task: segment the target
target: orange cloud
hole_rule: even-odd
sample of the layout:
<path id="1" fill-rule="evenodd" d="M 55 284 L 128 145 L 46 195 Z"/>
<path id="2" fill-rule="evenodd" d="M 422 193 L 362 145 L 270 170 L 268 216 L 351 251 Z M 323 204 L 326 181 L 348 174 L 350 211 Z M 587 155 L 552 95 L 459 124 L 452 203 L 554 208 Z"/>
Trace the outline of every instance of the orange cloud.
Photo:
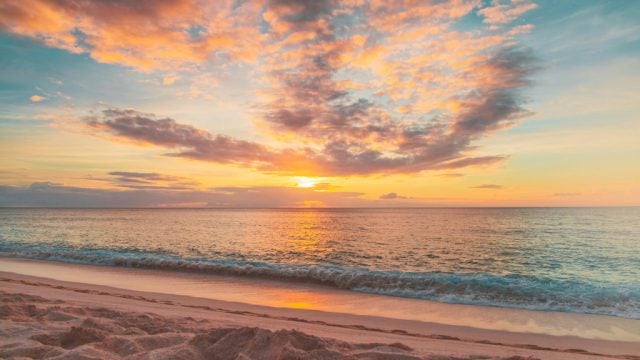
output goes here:
<path id="1" fill-rule="evenodd" d="M 489 32 L 462 32 L 454 28 L 456 21 L 480 6 L 481 2 L 469 1 L 416 4 L 412 2 L 373 2 L 348 5 L 325 2 L 301 3 L 270 8 L 264 19 L 277 30 L 269 34 L 268 40 L 272 46 L 264 60 L 264 81 L 268 83 L 261 93 L 266 109 L 259 119 L 260 127 L 282 139 L 311 145 L 322 154 L 318 162 L 332 173 L 412 172 L 433 168 L 453 168 L 469 162 L 494 162 L 505 158 L 498 156 L 469 157 L 471 142 L 510 124 L 529 113 L 521 107 L 519 92 L 528 82 L 528 75 L 536 68 L 531 55 L 524 51 L 513 48 L 514 40 L 509 34 L 499 35 Z M 340 74 L 360 72 L 373 80 L 364 86 L 336 79 Z M 345 28 L 333 19 L 335 13 L 363 17 L 363 22 Z M 300 31 L 315 31 L 315 37 L 304 36 L 304 41 L 292 43 L 287 40 Z M 374 91 L 378 98 L 360 95 L 362 89 Z M 385 97 L 389 98 L 395 107 L 382 106 Z"/>
<path id="2" fill-rule="evenodd" d="M 484 16 L 484 22 L 493 25 L 501 25 L 508 24 L 527 12 L 537 8 L 539 5 L 527 0 L 508 0 L 504 1 L 498 0 L 492 0 L 492 6 L 484 8 L 479 11 L 480 15 Z"/>
<path id="3" fill-rule="evenodd" d="M 0 28 L 75 52 L 87 52 L 98 61 L 125 65 L 144 71 L 163 70 L 163 84 L 172 85 L 181 75 L 181 69 L 194 70 L 201 62 L 223 72 L 227 63 L 251 63 L 258 97 L 251 110 L 260 128 L 280 142 L 276 147 L 209 132 L 169 119 L 130 110 L 108 109 L 86 121 L 95 131 L 121 140 L 173 149 L 172 156 L 252 167 L 266 171 L 291 172 L 300 175 L 341 175 L 409 172 L 498 163 L 506 156 L 478 154 L 472 142 L 513 124 L 527 114 L 520 92 L 527 87 L 530 74 L 537 69 L 532 54 L 516 46 L 515 31 L 499 34 L 484 27 L 465 32 L 457 27 L 459 20 L 476 10 L 491 24 L 506 24 L 536 6 L 523 0 L 503 4 L 496 2 L 484 9 L 480 0 L 460 0 L 443 2 L 288 0 L 262 2 L 201 2 L 197 0 L 160 1 L 80 2 L 68 0 L 7 0 L 0 15 Z M 194 97 L 212 98 L 195 80 L 184 94 Z M 200 75 L 204 82 L 216 84 L 220 80 L 212 71 Z"/>
<path id="4" fill-rule="evenodd" d="M 175 75 L 170 75 L 172 76 L 165 76 L 162 80 L 163 85 L 167 85 L 168 86 L 173 84 L 180 79 L 180 77 Z"/>
<path id="5" fill-rule="evenodd" d="M 152 114 L 146 114 L 131 110 L 112 109 L 103 110 L 100 114 L 86 117 L 83 122 L 92 130 L 92 135 L 108 134 L 113 141 L 123 140 L 144 146 L 149 145 L 167 148 L 173 150 L 167 156 L 179 157 L 211 162 L 251 167 L 264 171 L 305 176 L 337 176 L 403 172 L 408 173 L 431 169 L 453 169 L 471 166 L 489 165 L 504 160 L 505 156 L 473 156 L 467 152 L 470 140 L 493 125 L 481 118 L 448 133 L 441 133 L 442 128 L 426 129 L 390 129 L 403 132 L 404 140 L 393 152 L 377 150 L 366 143 L 351 143 L 344 141 L 331 142 L 320 148 L 294 147 L 278 149 L 261 144 L 212 133 L 189 125 L 179 123 L 170 118 L 159 118 Z M 511 114 L 511 109 L 497 109 L 503 113 L 500 118 Z"/>
<path id="6" fill-rule="evenodd" d="M 76 53 L 88 52 L 98 62 L 122 64 L 144 71 L 160 69 L 171 69 L 208 60 L 215 54 L 223 53 L 233 58 L 251 59 L 255 54 L 251 47 L 258 31 L 248 24 L 255 16 L 255 3 L 234 7 L 232 1 L 203 2 L 195 0 L 166 0 L 156 1 L 148 0 L 111 2 L 107 1 L 35 0 L 7 0 L 1 5 L 0 18 L 0 28 L 17 34 L 34 38 L 49 46 L 60 48 Z"/>
<path id="7" fill-rule="evenodd" d="M 329 206 L 334 207 L 357 206 L 370 206 L 376 204 L 362 198 L 362 192 L 320 192 L 313 189 L 292 187 L 220 187 L 203 190 L 199 189 L 188 189 L 172 186 L 134 186 L 103 189 L 71 186 L 49 182 L 37 182 L 27 186 L 0 186 L 0 205 L 7 207 L 27 207 L 32 206 L 59 207 L 61 203 L 66 207 L 103 207 L 108 208 L 117 207 L 148 208 L 162 207 L 237 207 L 241 208 L 280 207 L 314 207 Z"/>

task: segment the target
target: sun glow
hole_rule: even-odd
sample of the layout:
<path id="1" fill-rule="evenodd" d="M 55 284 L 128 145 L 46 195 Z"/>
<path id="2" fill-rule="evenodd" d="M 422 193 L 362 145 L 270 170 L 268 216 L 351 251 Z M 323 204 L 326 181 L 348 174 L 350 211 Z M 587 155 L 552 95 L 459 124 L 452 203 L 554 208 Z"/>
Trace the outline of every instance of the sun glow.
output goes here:
<path id="1" fill-rule="evenodd" d="M 297 183 L 297 187 L 302 188 L 310 188 L 314 187 L 322 180 L 321 178 L 301 177 L 295 177 L 295 179 Z"/>

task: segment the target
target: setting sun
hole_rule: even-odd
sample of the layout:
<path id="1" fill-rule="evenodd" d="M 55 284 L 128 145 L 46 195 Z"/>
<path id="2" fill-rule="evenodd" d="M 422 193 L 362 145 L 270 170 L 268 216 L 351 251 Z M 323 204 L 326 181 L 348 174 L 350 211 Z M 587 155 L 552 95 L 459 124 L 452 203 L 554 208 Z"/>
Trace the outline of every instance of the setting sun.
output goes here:
<path id="1" fill-rule="evenodd" d="M 0 0 L 0 291 L 2 295 L 0 360 L 28 356 L 66 358 L 205 358 L 267 360 L 279 358 L 490 359 L 640 359 L 640 70 L 640 0 L 559 1 L 543 0 Z"/>
<path id="2" fill-rule="evenodd" d="M 302 188 L 311 188 L 317 185 L 322 179 L 322 178 L 302 177 L 295 177 L 295 179 L 297 183 L 297 187 Z"/>

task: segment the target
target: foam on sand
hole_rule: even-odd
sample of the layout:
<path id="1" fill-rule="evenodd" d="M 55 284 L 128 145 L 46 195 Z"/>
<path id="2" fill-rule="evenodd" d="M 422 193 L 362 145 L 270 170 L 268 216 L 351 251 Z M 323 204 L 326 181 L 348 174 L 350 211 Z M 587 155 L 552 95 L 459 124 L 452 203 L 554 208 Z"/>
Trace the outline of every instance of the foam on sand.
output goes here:
<path id="1" fill-rule="evenodd" d="M 81 264 L 150 269 L 177 272 L 236 276 L 323 285 L 346 290 L 399 297 L 432 300 L 445 303 L 493 306 L 544 311 L 553 311 L 608 315 L 640 320 L 640 284 L 599 284 L 578 280 L 563 280 L 511 274 L 503 275 L 476 273 L 447 273 L 431 271 L 421 272 L 379 271 L 323 265 L 306 265 L 248 261 L 231 259 L 184 258 L 144 251 L 80 248 L 69 249 L 41 244 L 36 248 L 25 248 L 20 244 L 0 244 L 0 256 L 45 260 Z"/>
<path id="2" fill-rule="evenodd" d="M 204 358 L 259 359 L 263 358 L 302 359 L 553 359 L 559 360 L 607 358 L 640 359 L 640 346 L 634 342 L 588 339 L 566 336 L 541 335 L 449 326 L 386 318 L 280 308 L 273 308 L 194 297 L 126 290 L 104 286 L 54 280 L 2 272 L 0 280 L 0 358 L 125 358 L 129 359 Z"/>
<path id="3" fill-rule="evenodd" d="M 218 306 L 226 308 L 232 304 L 235 309 L 239 303 L 255 306 L 251 311 L 273 313 L 275 309 L 288 309 L 283 312 L 296 312 L 293 316 L 306 318 L 315 317 L 319 320 L 324 320 L 322 316 L 317 317 L 314 311 L 321 311 L 340 315 L 335 319 L 346 324 L 361 323 L 358 319 L 344 321 L 346 315 L 370 316 L 427 323 L 513 333 L 523 333 L 544 335 L 580 337 L 584 339 L 640 342 L 640 321 L 609 316 L 535 311 L 479 306 L 448 304 L 437 302 L 367 294 L 295 282 L 284 282 L 253 278 L 114 267 L 94 266 L 35 260 L 0 258 L 0 269 L 12 272 L 2 273 L 1 277 L 15 278 L 19 274 L 78 284 L 82 289 L 90 284 L 118 288 L 117 292 L 128 291 L 182 296 L 227 302 Z M 437 333 L 456 336 L 456 330 L 451 333 L 438 328 Z M 406 329 L 407 324 L 399 324 L 399 329 Z M 580 348 L 589 344 L 575 344 Z M 0 281 L 0 287 L 7 285 Z M 371 326 L 379 327 L 372 321 Z"/>

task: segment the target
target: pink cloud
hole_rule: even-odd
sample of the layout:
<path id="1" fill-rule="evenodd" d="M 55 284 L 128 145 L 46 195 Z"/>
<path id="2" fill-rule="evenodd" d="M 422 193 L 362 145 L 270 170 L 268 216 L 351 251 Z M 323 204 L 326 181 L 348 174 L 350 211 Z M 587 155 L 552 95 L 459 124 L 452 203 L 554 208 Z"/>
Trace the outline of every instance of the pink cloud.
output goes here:
<path id="1" fill-rule="evenodd" d="M 88 53 L 99 62 L 121 64 L 144 71 L 160 69 L 172 69 L 209 60 L 213 54 L 224 53 L 232 58 L 247 59 L 256 56 L 251 47 L 259 31 L 248 24 L 258 16 L 255 3 L 234 7 L 232 1 L 207 2 L 194 0 L 162 1 L 142 0 L 138 1 L 128 0 L 116 2 L 103 1 L 39 0 L 8 0 L 3 2 L 0 14 L 0 28 L 13 33 L 34 38 L 46 45 L 64 49 L 74 53 Z M 190 29 L 204 28 L 199 37 L 191 36 Z"/>
<path id="2" fill-rule="evenodd" d="M 92 131 L 115 139 L 167 148 L 171 156 L 249 167 L 267 171 L 333 175 L 396 173 L 494 164 L 507 158 L 502 155 L 481 154 L 473 142 L 514 124 L 528 114 L 521 93 L 529 84 L 529 75 L 537 69 L 532 53 L 517 47 L 514 35 L 481 29 L 462 31 L 456 25 L 460 20 L 483 5 L 480 0 L 435 2 L 390 1 L 304 1 L 280 0 L 267 2 L 201 2 L 197 0 L 162 1 L 78 2 L 67 0 L 8 0 L 0 17 L 0 28 L 37 39 L 48 45 L 90 54 L 96 61 L 126 65 L 142 71 L 160 71 L 165 85 L 171 85 L 186 71 L 195 71 L 200 64 L 223 70 L 228 63 L 250 65 L 257 96 L 249 112 L 262 132 L 276 140 L 270 146 L 210 132 L 170 119 L 131 110 L 108 109 L 85 119 Z M 537 6 L 524 0 L 494 4 L 479 11 L 488 24 L 504 24 Z M 206 98 L 211 95 L 190 84 L 189 96 Z M 213 71 L 199 75 L 210 83 L 218 83 Z"/>
<path id="3" fill-rule="evenodd" d="M 504 1 L 498 0 L 493 0 L 491 6 L 479 10 L 479 14 L 483 16 L 485 23 L 493 25 L 504 25 L 512 22 L 525 13 L 537 8 L 539 6 L 533 2 L 526 0 L 508 0 Z"/>
<path id="4" fill-rule="evenodd" d="M 163 85 L 167 85 L 168 86 L 173 84 L 180 79 L 180 76 L 172 75 L 167 76 L 163 77 L 162 81 Z"/>
<path id="5" fill-rule="evenodd" d="M 494 184 L 484 184 L 480 185 L 474 186 L 471 188 L 482 189 L 489 189 L 496 190 L 503 189 L 503 187 L 502 185 Z"/>

